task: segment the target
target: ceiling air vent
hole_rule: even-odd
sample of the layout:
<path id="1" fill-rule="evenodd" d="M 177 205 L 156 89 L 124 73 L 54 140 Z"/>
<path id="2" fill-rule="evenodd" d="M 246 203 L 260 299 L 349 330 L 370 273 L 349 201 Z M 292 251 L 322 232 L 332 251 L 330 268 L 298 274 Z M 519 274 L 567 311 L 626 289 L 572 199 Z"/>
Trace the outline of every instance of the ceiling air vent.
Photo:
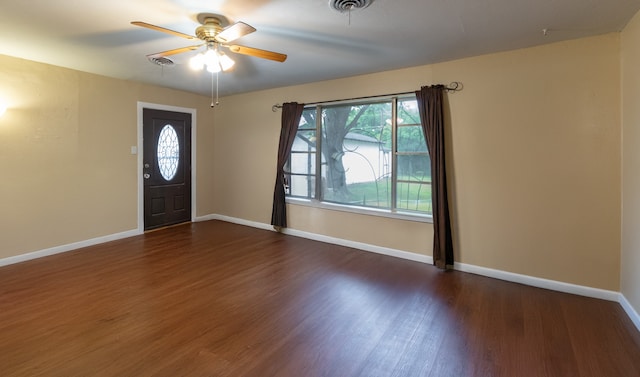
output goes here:
<path id="1" fill-rule="evenodd" d="M 170 59 L 166 57 L 149 57 L 148 60 L 153 63 L 164 67 L 165 66 L 173 66 L 174 64 L 174 62 Z"/>
<path id="2" fill-rule="evenodd" d="M 367 7 L 371 4 L 373 0 L 329 0 L 329 7 L 341 13 L 359 9 L 363 9 Z"/>

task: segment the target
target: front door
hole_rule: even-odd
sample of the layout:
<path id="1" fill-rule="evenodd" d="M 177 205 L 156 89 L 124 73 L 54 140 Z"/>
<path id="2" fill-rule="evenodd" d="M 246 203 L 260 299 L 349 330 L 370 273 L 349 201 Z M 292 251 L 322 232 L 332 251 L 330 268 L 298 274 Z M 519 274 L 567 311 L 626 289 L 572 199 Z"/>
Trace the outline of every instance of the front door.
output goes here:
<path id="1" fill-rule="evenodd" d="M 144 204 L 144 229 L 147 230 L 190 221 L 191 217 L 191 114 L 151 109 L 144 108 L 143 113 L 143 158 Z"/>

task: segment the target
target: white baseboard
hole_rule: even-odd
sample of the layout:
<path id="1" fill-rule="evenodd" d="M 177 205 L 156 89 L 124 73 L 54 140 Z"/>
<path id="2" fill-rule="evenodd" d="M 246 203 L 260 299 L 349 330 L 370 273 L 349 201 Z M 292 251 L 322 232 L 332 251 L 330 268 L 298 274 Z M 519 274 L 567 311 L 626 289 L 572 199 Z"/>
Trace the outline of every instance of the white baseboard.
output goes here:
<path id="1" fill-rule="evenodd" d="M 193 222 L 200 222 L 212 220 L 222 220 L 220 215 L 210 214 L 209 215 L 199 216 L 193 218 Z"/>
<path id="2" fill-rule="evenodd" d="M 620 297 L 619 302 L 629 317 L 635 325 L 640 332 L 640 315 L 628 301 L 624 295 L 620 293 Z"/>
<path id="3" fill-rule="evenodd" d="M 563 282 L 541 278 L 498 270 L 479 266 L 461 263 L 454 263 L 454 269 L 461 271 L 480 275 L 498 279 L 551 290 L 578 295 L 618 302 L 621 293 L 614 291 L 606 290 Z"/>
<path id="4" fill-rule="evenodd" d="M 432 264 L 432 257 L 415 253 L 358 242 L 302 231 L 286 228 L 282 230 L 283 234 L 299 237 L 336 245 L 347 247 L 410 260 L 425 263 Z M 219 220 L 266 230 L 275 231 L 273 226 L 264 223 L 254 222 L 226 216 L 218 215 L 202 216 L 195 221 Z"/>
<path id="5" fill-rule="evenodd" d="M 70 251 L 81 248 L 125 238 L 141 234 L 140 230 L 132 230 L 123 232 L 100 237 L 68 244 L 45 249 L 33 252 L 0 259 L 0 267 L 39 258 L 61 253 Z"/>
<path id="6" fill-rule="evenodd" d="M 273 226 L 264 223 L 256 222 L 251 221 L 233 217 L 226 216 L 222 215 L 213 214 L 199 217 L 195 219 L 196 222 L 214 220 L 218 220 L 236 224 L 243 225 L 255 228 L 274 231 Z"/>
<path id="7" fill-rule="evenodd" d="M 126 238 L 144 233 L 144 231 L 136 229 L 86 240 L 36 251 L 9 257 L 4 258 L 0 258 L 0 267 L 30 260 L 57 254 L 75 250 L 81 248 Z M 216 219 L 231 222 L 235 222 L 230 219 L 226 220 L 223 216 L 213 215 L 210 215 L 197 218 L 193 221 L 203 221 Z M 243 225 L 258 227 L 256 223 L 245 222 Z"/>
<path id="8" fill-rule="evenodd" d="M 432 264 L 432 257 L 420 254 L 384 247 L 358 242 L 322 235 L 291 229 L 285 229 L 281 232 L 285 234 L 327 243 L 361 250 L 385 255 L 424 263 Z"/>

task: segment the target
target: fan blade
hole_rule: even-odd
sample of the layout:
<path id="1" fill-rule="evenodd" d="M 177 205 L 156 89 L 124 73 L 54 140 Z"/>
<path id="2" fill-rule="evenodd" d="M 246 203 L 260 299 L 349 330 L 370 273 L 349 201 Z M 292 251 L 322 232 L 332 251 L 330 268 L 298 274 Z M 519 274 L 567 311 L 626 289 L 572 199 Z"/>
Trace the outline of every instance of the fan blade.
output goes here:
<path id="1" fill-rule="evenodd" d="M 225 43 L 230 42 L 248 34 L 255 32 L 256 30 L 255 28 L 245 23 L 241 22 L 236 22 L 236 23 L 226 28 L 216 35 L 215 39 L 221 43 Z"/>
<path id="2" fill-rule="evenodd" d="M 248 55 L 280 62 L 285 62 L 287 55 L 270 51 L 238 45 L 231 45 L 226 47 L 231 51 L 237 53 Z"/>
<path id="3" fill-rule="evenodd" d="M 138 26 L 147 28 L 153 30 L 162 32 L 176 36 L 192 40 L 198 39 L 197 37 L 179 32 L 158 26 L 143 22 L 139 21 L 134 21 L 130 23 L 137 26 Z"/>
<path id="4" fill-rule="evenodd" d="M 177 54 L 189 51 L 195 50 L 199 48 L 205 44 L 199 44 L 201 45 L 196 45 L 179 48 L 165 51 L 157 53 L 147 55 L 148 58 L 156 58 L 168 56 Z"/>

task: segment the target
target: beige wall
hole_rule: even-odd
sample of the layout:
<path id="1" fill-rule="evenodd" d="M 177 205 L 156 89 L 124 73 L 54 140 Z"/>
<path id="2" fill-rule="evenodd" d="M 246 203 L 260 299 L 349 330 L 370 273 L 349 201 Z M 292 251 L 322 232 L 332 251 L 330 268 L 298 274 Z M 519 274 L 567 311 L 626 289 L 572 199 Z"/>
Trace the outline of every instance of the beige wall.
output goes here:
<path id="1" fill-rule="evenodd" d="M 465 85 L 464 91 L 451 96 L 455 213 L 458 254 L 462 262 L 522 274 L 611 290 L 619 290 L 620 210 L 620 145 L 619 34 L 594 37 L 437 65 L 434 69 L 434 77 L 457 76 Z"/>
<path id="2" fill-rule="evenodd" d="M 640 68 L 640 13 L 638 13 L 627 26 L 623 32 L 621 45 L 622 57 L 622 121 L 623 137 L 622 178 L 622 213 L 622 246 L 621 291 L 636 311 L 640 313 Z"/>
<path id="3" fill-rule="evenodd" d="M 136 156 L 130 155 L 130 147 L 136 143 L 136 101 L 197 108 L 197 215 L 219 214 L 269 224 L 280 117 L 270 106 L 286 101 L 308 102 L 415 90 L 421 85 L 462 81 L 465 90 L 449 95 L 449 165 L 457 261 L 480 266 L 610 290 L 620 290 L 621 175 L 620 84 L 620 35 L 608 35 L 426 66 L 258 92 L 222 98 L 220 107 L 210 111 L 208 98 L 0 56 L 0 98 L 8 99 L 12 108 L 0 119 L 0 156 L 4 181 L 0 188 L 4 208 L 0 214 L 0 258 L 135 229 L 137 225 Z M 290 228 L 427 255 L 431 254 L 432 224 L 389 219 L 290 205 Z M 637 247 L 626 240 L 625 260 L 637 263 Z M 632 271 L 622 275 L 623 286 L 635 285 Z M 634 122 L 631 111 L 625 113 L 625 123 Z M 625 36 L 638 35 L 630 26 Z M 637 297 L 637 292 L 627 288 L 630 296 Z M 625 95 L 625 102 L 638 99 Z"/>
<path id="4" fill-rule="evenodd" d="M 215 211 L 220 214 L 269 224 L 280 115 L 271 111 L 272 104 L 288 101 L 309 102 L 417 90 L 421 85 L 462 81 L 465 90 L 448 96 L 451 125 L 449 136 L 450 171 L 457 261 L 522 274 L 617 291 L 620 284 L 620 89 L 619 34 L 609 35 L 395 71 L 264 91 L 224 98 L 215 120 Z M 433 225 L 289 205 L 289 228 L 427 255 L 431 253 Z"/>
<path id="5" fill-rule="evenodd" d="M 137 102 L 139 101 L 197 109 L 197 176 L 197 193 L 211 192 L 213 181 L 211 171 L 213 129 L 212 125 L 213 115 L 206 98 L 182 92 L 113 79 L 0 55 L 0 99 L 8 103 L 9 109 L 0 120 L 0 154 L 2 183 L 0 189 L 2 208 L 0 212 L 0 258 L 3 258 L 137 229 L 137 156 L 130 154 L 130 148 L 137 144 Z M 210 214 L 213 210 L 212 195 L 198 195 L 198 214 Z"/>

